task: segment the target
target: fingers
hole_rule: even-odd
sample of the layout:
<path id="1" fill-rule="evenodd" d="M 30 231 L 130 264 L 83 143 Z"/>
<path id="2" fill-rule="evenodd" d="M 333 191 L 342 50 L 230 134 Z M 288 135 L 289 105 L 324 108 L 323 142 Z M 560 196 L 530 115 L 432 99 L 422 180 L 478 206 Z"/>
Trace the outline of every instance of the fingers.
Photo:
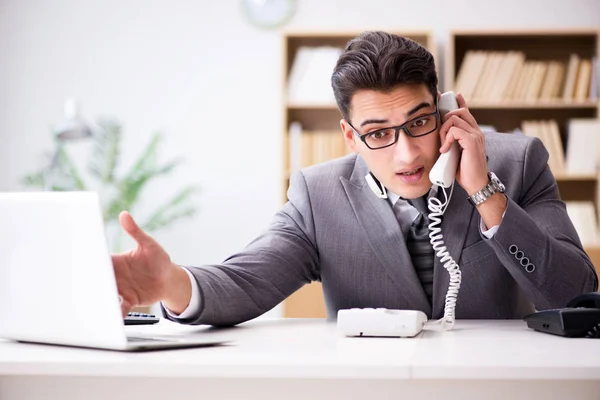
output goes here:
<path id="1" fill-rule="evenodd" d="M 445 120 L 448 120 L 451 116 L 456 115 L 464 120 L 473 128 L 479 130 L 479 127 L 477 122 L 473 116 L 468 109 L 466 101 L 460 92 L 456 97 L 459 108 L 446 114 Z"/>
<path id="2" fill-rule="evenodd" d="M 447 120 L 453 116 L 456 116 L 468 123 L 471 129 L 471 130 L 475 130 L 479 131 L 479 127 L 478 124 L 475 119 L 472 115 L 468 110 L 469 109 L 461 108 L 460 109 L 452 111 L 447 114 L 446 120 Z"/>
<path id="3" fill-rule="evenodd" d="M 126 255 L 112 255 L 112 261 L 117 287 L 119 302 L 123 316 L 125 316 L 133 306 L 130 296 L 122 294 L 126 293 L 131 293 L 131 288 L 127 281 L 131 281 L 131 277 L 125 259 Z"/>
<path id="4" fill-rule="evenodd" d="M 467 108 L 467 104 L 462 93 L 458 93 L 456 96 L 457 101 L 459 108 Z"/>
<path id="5" fill-rule="evenodd" d="M 456 141 L 460 143 L 460 137 L 458 132 L 456 131 L 461 132 L 455 127 L 450 127 L 440 149 L 440 153 L 444 153 L 448 151 L 451 147 L 452 143 Z"/>
<path id="6" fill-rule="evenodd" d="M 155 244 L 155 241 L 139 227 L 132 217 L 127 211 L 123 211 L 119 216 L 119 222 L 123 229 L 140 245 L 146 245 Z"/>
<path id="7" fill-rule="evenodd" d="M 439 151 L 443 153 L 449 149 L 452 142 L 463 139 L 469 132 L 472 128 L 468 123 L 461 118 L 455 115 L 453 115 L 444 123 L 440 129 L 440 136 L 442 141 L 442 145 Z"/>
<path id="8" fill-rule="evenodd" d="M 133 307 L 132 304 L 125 300 L 124 299 L 121 303 L 121 309 L 123 318 L 125 318 L 129 312 Z"/>

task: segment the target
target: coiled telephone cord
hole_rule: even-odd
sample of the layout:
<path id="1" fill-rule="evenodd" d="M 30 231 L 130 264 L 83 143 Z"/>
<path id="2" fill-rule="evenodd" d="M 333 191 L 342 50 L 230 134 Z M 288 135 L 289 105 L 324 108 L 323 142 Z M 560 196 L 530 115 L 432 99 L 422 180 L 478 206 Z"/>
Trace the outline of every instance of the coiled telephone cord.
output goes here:
<path id="1" fill-rule="evenodd" d="M 430 212 L 428 216 L 431 222 L 428 225 L 430 233 L 429 232 L 430 241 L 436 254 L 440 259 L 450 276 L 448 289 L 445 300 L 444 315 L 439 321 L 442 325 L 444 329 L 449 330 L 454 327 L 455 319 L 455 310 L 461 282 L 461 272 L 459 266 L 450 255 L 444 243 L 440 227 L 443 215 L 448 205 L 454 189 L 454 184 L 453 182 L 450 192 L 448 196 L 444 187 L 439 187 L 443 192 L 445 198 L 445 202 L 440 201 L 438 198 L 433 196 L 428 199 L 428 208 Z"/>

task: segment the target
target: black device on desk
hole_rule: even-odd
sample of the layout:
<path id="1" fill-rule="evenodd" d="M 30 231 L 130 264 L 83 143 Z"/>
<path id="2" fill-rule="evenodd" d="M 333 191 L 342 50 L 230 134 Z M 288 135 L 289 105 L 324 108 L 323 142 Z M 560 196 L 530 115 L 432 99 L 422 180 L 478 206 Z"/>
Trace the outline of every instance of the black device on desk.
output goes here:
<path id="1" fill-rule="evenodd" d="M 565 308 L 539 311 L 528 315 L 524 317 L 528 327 L 537 331 L 568 337 L 577 337 L 600 338 L 600 292 L 593 292 L 578 296 L 569 302 Z"/>
<path id="2" fill-rule="evenodd" d="M 152 314 L 143 313 L 135 312 L 129 312 L 124 319 L 124 325 L 139 325 L 154 324 L 159 322 L 159 318 Z"/>

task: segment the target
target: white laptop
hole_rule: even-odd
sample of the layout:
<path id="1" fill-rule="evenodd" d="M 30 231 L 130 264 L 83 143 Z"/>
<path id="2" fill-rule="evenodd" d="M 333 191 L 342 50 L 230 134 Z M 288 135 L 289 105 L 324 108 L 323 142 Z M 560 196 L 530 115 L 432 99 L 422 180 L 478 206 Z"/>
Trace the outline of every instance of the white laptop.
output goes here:
<path id="1" fill-rule="evenodd" d="M 202 336 L 202 332 L 193 335 L 128 338 L 126 333 L 118 297 L 116 282 L 106 239 L 99 199 L 95 192 L 0 193 L 0 337 L 20 341 L 128 351 L 205 346 L 224 343 L 213 335 Z"/>

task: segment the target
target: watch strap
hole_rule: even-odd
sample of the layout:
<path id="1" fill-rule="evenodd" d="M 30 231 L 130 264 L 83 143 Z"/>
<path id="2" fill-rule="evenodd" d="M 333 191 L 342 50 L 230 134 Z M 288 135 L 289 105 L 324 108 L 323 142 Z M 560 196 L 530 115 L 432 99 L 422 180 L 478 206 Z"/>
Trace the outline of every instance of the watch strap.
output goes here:
<path id="1" fill-rule="evenodd" d="M 489 180 L 488 184 L 480 190 L 467 198 L 475 207 L 481 204 L 491 197 L 494 194 L 498 192 L 505 193 L 505 188 L 503 184 L 498 179 L 494 173 L 488 172 L 488 176 Z"/>

